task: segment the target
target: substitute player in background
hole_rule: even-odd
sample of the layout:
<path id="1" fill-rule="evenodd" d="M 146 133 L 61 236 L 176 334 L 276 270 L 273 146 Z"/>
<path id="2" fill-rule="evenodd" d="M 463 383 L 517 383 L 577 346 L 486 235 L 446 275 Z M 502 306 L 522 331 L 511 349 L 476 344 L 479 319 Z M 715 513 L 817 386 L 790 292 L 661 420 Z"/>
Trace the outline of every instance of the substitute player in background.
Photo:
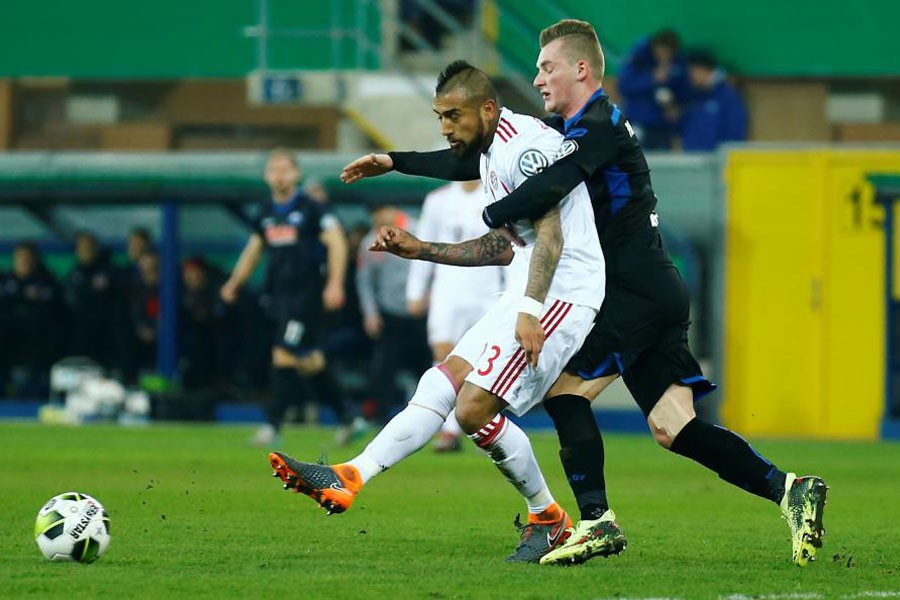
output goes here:
<path id="1" fill-rule="evenodd" d="M 587 190 L 583 186 L 573 190 L 558 208 L 536 221 L 522 221 L 515 224 L 522 245 L 513 248 L 508 236 L 493 231 L 475 240 L 457 244 L 423 242 L 397 227 L 385 227 L 371 249 L 386 251 L 405 257 L 463 266 L 510 263 L 508 289 L 478 323 L 467 332 L 441 366 L 427 370 L 407 407 L 386 425 L 362 454 L 343 464 L 332 466 L 299 462 L 281 453 L 270 453 L 270 462 L 286 488 L 308 495 L 330 512 L 346 511 L 364 483 L 425 445 L 454 408 L 461 427 L 525 498 L 529 515 L 527 524 L 516 523 L 521 532 L 520 543 L 508 561 L 535 562 L 563 541 L 571 520 L 553 498 L 543 478 L 526 434 L 500 411 L 507 409 L 520 415 L 538 403 L 585 338 L 602 300 L 605 283 L 605 267 Z M 433 107 L 454 155 L 478 158 L 486 198 L 499 199 L 550 162 L 563 137 L 533 118 L 498 107 L 496 90 L 487 75 L 462 60 L 450 64 L 438 79 Z"/>
<path id="2" fill-rule="evenodd" d="M 573 563 L 609 553 L 613 539 L 624 539 L 608 506 L 603 468 L 603 445 L 589 403 L 620 375 L 642 411 L 657 442 L 664 448 L 700 463 L 729 483 L 778 504 L 792 531 L 792 560 L 802 567 L 814 558 L 825 530 L 822 521 L 827 487 L 821 477 L 800 477 L 780 470 L 733 431 L 698 420 L 692 403 L 712 389 L 688 347 L 689 303 L 686 288 L 663 245 L 648 165 L 630 124 L 601 88 L 604 66 L 603 54 L 594 27 L 585 21 L 563 20 L 542 31 L 534 85 L 540 89 L 546 110 L 558 115 L 548 123 L 565 135 L 557 161 L 505 197 L 485 208 L 485 222 L 494 228 L 520 218 L 536 218 L 576 187 L 586 183 L 591 192 L 597 228 L 606 259 L 608 283 L 603 307 L 586 342 L 549 393 L 545 405 L 556 426 L 561 446 L 560 456 L 583 516 L 567 543 L 542 558 L 542 563 Z M 400 172 L 456 180 L 469 179 L 478 167 L 472 160 L 459 160 L 448 152 L 367 155 L 346 166 L 341 178 L 348 182 L 396 169 Z"/>
<path id="3" fill-rule="evenodd" d="M 408 310 L 413 315 L 423 316 L 427 313 L 427 334 L 434 364 L 443 362 L 460 339 L 487 311 L 502 291 L 505 267 L 499 265 L 473 269 L 424 261 L 413 261 L 410 265 L 406 291 Z M 436 190 L 426 196 L 416 231 L 417 238 L 439 242 L 454 243 L 477 238 L 489 232 L 479 215 L 485 203 L 480 180 L 454 183 Z M 454 412 L 450 411 L 433 449 L 440 452 L 461 450 L 460 437 L 462 433 Z"/>
<path id="4" fill-rule="evenodd" d="M 267 276 L 272 296 L 272 307 L 276 321 L 276 337 L 272 349 L 272 397 L 266 409 L 268 423 L 259 430 L 251 443 L 263 446 L 277 446 L 286 408 L 303 396 L 303 385 L 298 376 L 308 380 L 320 397 L 332 407 L 342 425 L 338 432 L 338 439 L 346 437 L 348 416 L 343 401 L 343 395 L 334 375 L 329 369 L 320 346 L 321 313 L 340 309 L 344 303 L 344 285 L 348 256 L 348 246 L 339 222 L 322 204 L 314 201 L 296 188 L 302 174 L 294 154 L 280 147 L 270 153 L 265 169 L 265 180 L 270 189 L 272 201 L 256 221 L 254 233 L 250 237 L 230 277 L 220 290 L 223 301 L 232 303 L 261 260 L 264 250 L 269 252 Z M 323 273 L 322 252 L 327 255 L 327 268 Z"/>

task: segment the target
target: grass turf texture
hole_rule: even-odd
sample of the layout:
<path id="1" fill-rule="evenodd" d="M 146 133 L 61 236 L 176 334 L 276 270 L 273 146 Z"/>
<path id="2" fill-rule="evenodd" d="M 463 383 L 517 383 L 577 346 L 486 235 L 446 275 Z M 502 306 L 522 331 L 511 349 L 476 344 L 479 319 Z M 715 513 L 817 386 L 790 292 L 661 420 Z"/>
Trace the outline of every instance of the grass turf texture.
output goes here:
<path id="1" fill-rule="evenodd" d="M 484 455 L 469 446 L 459 455 L 439 456 L 426 449 L 369 483 L 346 514 L 327 517 L 309 498 L 284 491 L 270 474 L 265 451 L 245 447 L 250 428 L 211 426 L 154 426 L 142 429 L 41 427 L 33 424 L 0 424 L 0 503 L 5 509 L 0 525 L 0 597 L 170 597 L 515 598 L 682 598 L 749 597 L 840 598 L 882 591 L 882 597 L 900 597 L 900 444 L 759 441 L 757 447 L 784 468 L 822 475 L 831 487 L 826 514 L 826 538 L 817 562 L 803 570 L 790 564 L 789 530 L 773 504 L 736 490 L 695 464 L 658 449 L 648 436 L 608 436 L 606 443 L 609 494 L 630 545 L 623 555 L 570 568 L 504 564 L 503 559 L 518 542 L 512 519 L 525 506 Z M 106 554 L 94 565 L 47 562 L 31 538 L 35 514 L 49 497 L 71 489 L 98 497 L 111 515 L 112 542 Z M 332 430 L 294 427 L 285 433 L 283 450 L 310 461 L 327 449 L 332 463 L 351 457 L 364 446 L 331 449 Z M 552 490 L 567 509 L 576 510 L 557 459 L 555 435 L 541 432 L 531 436 Z"/>

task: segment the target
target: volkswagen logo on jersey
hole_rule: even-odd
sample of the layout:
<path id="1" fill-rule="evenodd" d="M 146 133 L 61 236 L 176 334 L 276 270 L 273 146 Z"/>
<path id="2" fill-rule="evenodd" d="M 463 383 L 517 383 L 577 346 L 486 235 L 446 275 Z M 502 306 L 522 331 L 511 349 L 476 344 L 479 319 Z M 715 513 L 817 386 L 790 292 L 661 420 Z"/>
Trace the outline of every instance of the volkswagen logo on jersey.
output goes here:
<path id="1" fill-rule="evenodd" d="M 579 147 L 577 141 L 571 139 L 567 139 L 563 141 L 556 155 L 555 160 L 559 160 L 574 153 Z"/>
<path id="2" fill-rule="evenodd" d="M 490 184 L 491 188 L 496 189 L 498 185 L 498 178 L 495 171 L 491 171 L 489 175 Z"/>
<path id="3" fill-rule="evenodd" d="M 534 176 L 548 166 L 550 163 L 548 159 L 543 153 L 536 149 L 527 149 L 519 156 L 518 163 L 518 167 L 521 173 L 527 177 Z"/>

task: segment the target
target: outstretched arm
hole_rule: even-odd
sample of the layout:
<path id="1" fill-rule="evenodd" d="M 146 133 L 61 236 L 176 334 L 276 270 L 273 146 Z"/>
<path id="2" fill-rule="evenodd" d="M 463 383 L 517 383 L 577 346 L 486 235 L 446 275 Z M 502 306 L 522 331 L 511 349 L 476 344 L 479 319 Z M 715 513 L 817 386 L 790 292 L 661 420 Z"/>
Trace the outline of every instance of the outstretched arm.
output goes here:
<path id="1" fill-rule="evenodd" d="M 342 182 L 350 184 L 364 178 L 382 175 L 392 170 L 402 173 L 452 181 L 466 181 L 480 178 L 478 155 L 464 159 L 457 158 L 450 149 L 432 152 L 391 152 L 386 154 L 372 153 L 362 156 L 345 166 L 340 176 Z"/>
<path id="2" fill-rule="evenodd" d="M 499 232 L 492 231 L 476 239 L 455 243 L 440 243 L 420 240 L 405 230 L 389 226 L 380 228 L 374 242 L 369 246 L 369 250 L 387 252 L 409 259 L 424 260 L 437 263 L 460 266 L 473 266 L 506 265 L 512 261 L 513 253 L 511 242 Z"/>
<path id="3" fill-rule="evenodd" d="M 478 154 L 465 158 L 458 158 L 450 149 L 438 151 L 428 152 L 393 152 L 389 153 L 394 165 L 394 169 L 401 173 L 452 181 L 467 181 L 480 179 L 480 162 Z"/>

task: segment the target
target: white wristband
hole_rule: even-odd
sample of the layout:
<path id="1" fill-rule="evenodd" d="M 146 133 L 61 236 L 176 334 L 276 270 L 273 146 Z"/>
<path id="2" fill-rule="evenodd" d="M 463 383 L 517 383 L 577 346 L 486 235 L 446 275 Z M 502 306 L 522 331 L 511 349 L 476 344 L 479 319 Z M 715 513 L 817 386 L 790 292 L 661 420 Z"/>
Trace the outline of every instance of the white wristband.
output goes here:
<path id="1" fill-rule="evenodd" d="M 541 316 L 543 307 L 543 303 L 525 295 L 522 299 L 520 303 L 518 312 L 529 314 L 537 318 Z"/>

